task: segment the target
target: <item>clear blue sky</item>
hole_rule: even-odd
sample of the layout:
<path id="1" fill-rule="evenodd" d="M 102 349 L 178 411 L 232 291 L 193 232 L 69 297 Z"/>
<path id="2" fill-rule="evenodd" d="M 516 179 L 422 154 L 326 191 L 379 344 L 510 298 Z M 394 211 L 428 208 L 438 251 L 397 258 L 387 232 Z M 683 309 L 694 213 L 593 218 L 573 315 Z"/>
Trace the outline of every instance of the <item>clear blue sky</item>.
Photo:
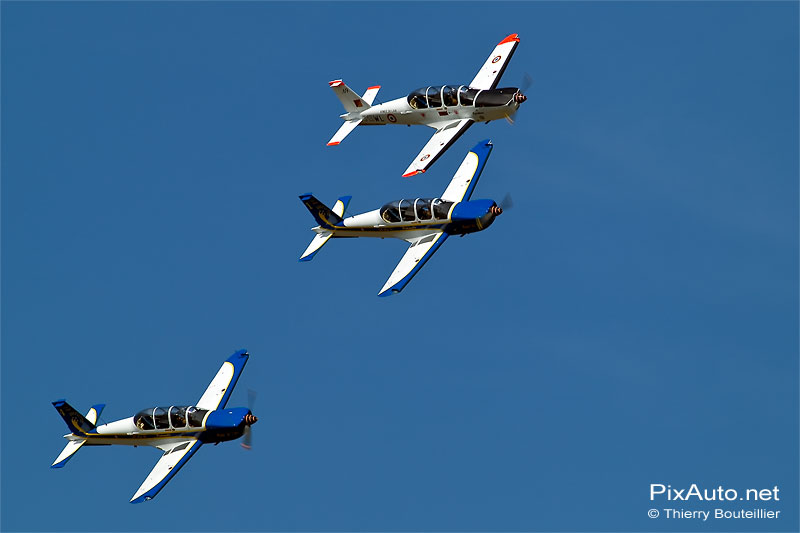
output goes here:
<path id="1" fill-rule="evenodd" d="M 599 530 L 798 530 L 798 3 L 428 3 L 2 3 L 2 530 Z M 66 427 L 49 402 L 63 397 L 80 410 L 106 402 L 105 421 L 129 416 L 147 406 L 196 402 L 224 358 L 245 347 L 252 356 L 229 405 L 245 405 L 248 387 L 258 391 L 255 449 L 248 454 L 235 443 L 204 447 L 153 502 L 135 506 L 127 502 L 160 455 L 155 448 L 83 448 L 62 471 L 48 468 L 63 446 Z M 496 145 L 474 197 L 500 199 L 510 191 L 516 206 L 485 232 L 448 241 L 400 296 L 375 297 L 406 247 L 399 240 L 332 240 L 310 264 L 297 263 L 315 224 L 296 196 L 309 191 L 327 203 L 351 193 L 353 214 L 404 197 L 441 194 L 467 150 L 484 137 Z M 424 85 L 469 82 L 499 39 L 518 32 L 522 40 L 501 84 L 517 86 L 528 72 L 535 80 L 515 124 L 476 125 L 422 177 L 399 177 L 432 132 L 427 128 L 360 128 L 335 149 L 324 145 L 340 125 L 340 105 L 326 82 L 342 77 L 356 91 L 381 84 L 380 102 Z M 694 482 L 704 487 L 781 488 L 781 520 L 708 522 L 649 520 L 649 483 L 686 486 Z"/>

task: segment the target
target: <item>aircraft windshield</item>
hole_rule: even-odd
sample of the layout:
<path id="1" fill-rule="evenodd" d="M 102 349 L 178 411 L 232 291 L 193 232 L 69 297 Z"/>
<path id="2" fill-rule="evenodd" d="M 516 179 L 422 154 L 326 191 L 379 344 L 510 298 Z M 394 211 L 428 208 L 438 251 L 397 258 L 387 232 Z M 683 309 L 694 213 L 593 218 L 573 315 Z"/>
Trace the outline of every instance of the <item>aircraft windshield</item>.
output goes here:
<path id="1" fill-rule="evenodd" d="M 134 422 L 138 429 L 143 430 L 151 430 L 155 429 L 153 422 L 153 408 L 141 411 L 134 416 Z"/>
<path id="2" fill-rule="evenodd" d="M 382 219 L 386 222 L 391 223 L 395 223 L 400 222 L 399 206 L 399 202 L 395 201 L 385 205 L 381 208 L 380 212 Z"/>
<path id="3" fill-rule="evenodd" d="M 178 429 L 187 427 L 187 420 L 190 427 L 202 428 L 203 420 L 208 410 L 184 406 L 172 406 L 170 407 L 163 407 L 149 408 L 141 411 L 134 416 L 134 423 L 138 429 L 146 431 L 157 429 L 169 429 L 170 427 Z"/>
<path id="4" fill-rule="evenodd" d="M 483 107 L 502 106 L 507 104 L 511 101 L 518 90 L 517 88 L 504 88 L 500 89 L 486 90 L 480 92 L 475 101 L 475 107 Z"/>
<path id="5" fill-rule="evenodd" d="M 421 221 L 425 221 L 434 218 L 438 220 L 447 220 L 453 202 L 444 201 L 440 199 L 424 198 L 419 198 L 415 200 L 405 200 L 392 202 L 384 205 L 380 210 L 381 217 L 384 221 L 389 223 Z"/>
<path id="6" fill-rule="evenodd" d="M 426 95 L 426 88 L 421 88 L 414 91 L 408 95 L 407 100 L 410 106 L 415 109 L 424 109 L 428 107 Z"/>

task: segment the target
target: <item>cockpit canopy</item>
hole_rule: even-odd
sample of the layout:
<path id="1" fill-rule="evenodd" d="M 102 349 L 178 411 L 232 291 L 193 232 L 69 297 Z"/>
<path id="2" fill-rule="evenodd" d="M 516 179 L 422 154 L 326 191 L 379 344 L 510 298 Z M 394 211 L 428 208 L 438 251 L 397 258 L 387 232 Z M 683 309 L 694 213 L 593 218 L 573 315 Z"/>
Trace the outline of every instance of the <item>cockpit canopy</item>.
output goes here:
<path id="1" fill-rule="evenodd" d="M 385 222 L 391 223 L 406 222 L 425 221 L 433 219 L 442 220 L 447 220 L 449 212 L 454 202 L 445 201 L 438 198 L 419 198 L 415 200 L 406 200 L 406 199 L 385 204 L 380 210 L 380 215 Z"/>
<path id="2" fill-rule="evenodd" d="M 411 92 L 406 99 L 413 109 L 420 109 L 446 107 L 451 107 L 459 105 L 465 106 L 486 107 L 500 106 L 508 104 L 520 89 L 514 88 L 488 89 L 484 90 L 476 89 L 465 86 L 443 85 L 445 86 L 433 86 L 421 88 Z"/>
<path id="3" fill-rule="evenodd" d="M 208 410 L 199 408 L 192 406 L 173 406 L 169 407 L 161 407 L 149 408 L 141 411 L 134 416 L 134 424 L 141 430 L 166 429 L 180 429 L 188 427 L 199 428 L 203 426 L 203 421 Z"/>

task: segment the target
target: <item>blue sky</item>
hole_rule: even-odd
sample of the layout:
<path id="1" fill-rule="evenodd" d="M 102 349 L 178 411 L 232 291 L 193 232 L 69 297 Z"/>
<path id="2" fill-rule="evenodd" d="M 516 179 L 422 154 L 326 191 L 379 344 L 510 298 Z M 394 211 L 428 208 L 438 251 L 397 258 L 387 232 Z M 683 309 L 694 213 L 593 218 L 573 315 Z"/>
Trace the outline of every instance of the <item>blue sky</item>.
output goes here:
<path id="1" fill-rule="evenodd" d="M 268 3 L 2 3 L 2 530 L 262 530 L 793 531 L 798 529 L 798 10 L 797 3 Z M 63 397 L 80 410 L 106 402 L 105 421 L 126 417 L 147 406 L 196 402 L 224 358 L 242 347 L 252 355 L 229 405 L 245 405 L 248 387 L 258 391 L 254 451 L 247 453 L 235 443 L 204 447 L 154 501 L 136 506 L 127 503 L 160 455 L 156 449 L 102 447 L 81 450 L 62 471 L 48 468 L 64 444 L 65 426 L 49 402 Z M 326 203 L 351 193 L 350 213 L 365 211 L 399 198 L 440 195 L 469 147 L 487 137 L 496 145 L 473 198 L 513 197 L 516 206 L 485 232 L 448 241 L 401 295 L 375 297 L 405 249 L 401 241 L 333 240 L 308 264 L 297 263 L 315 224 L 296 196 L 310 191 Z M 432 131 L 421 127 L 358 128 L 336 149 L 324 145 L 340 125 L 340 105 L 326 83 L 341 77 L 356 91 L 381 84 L 378 102 L 398 97 L 422 85 L 469 82 L 496 43 L 511 32 L 522 38 L 501 85 L 519 85 L 526 72 L 535 80 L 514 126 L 502 121 L 472 127 L 423 177 L 399 177 Z M 650 483 L 743 489 L 780 487 L 780 520 L 695 522 L 648 518 Z"/>

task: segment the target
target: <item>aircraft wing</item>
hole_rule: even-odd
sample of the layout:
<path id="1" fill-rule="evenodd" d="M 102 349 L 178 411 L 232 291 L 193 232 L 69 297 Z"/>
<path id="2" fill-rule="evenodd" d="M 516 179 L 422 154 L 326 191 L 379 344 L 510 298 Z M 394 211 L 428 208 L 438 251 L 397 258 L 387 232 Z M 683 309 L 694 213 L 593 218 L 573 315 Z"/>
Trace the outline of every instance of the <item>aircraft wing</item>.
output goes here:
<path id="1" fill-rule="evenodd" d="M 167 445 L 159 446 L 165 452 L 132 498 L 130 503 L 139 503 L 153 499 L 158 493 L 163 488 L 202 445 L 202 442 L 194 438 L 173 441 Z"/>
<path id="2" fill-rule="evenodd" d="M 480 142 L 468 153 L 441 197 L 445 201 L 459 202 L 469 200 L 477 184 L 479 178 L 491 152 L 493 145 L 489 139 Z"/>
<path id="3" fill-rule="evenodd" d="M 469 128 L 474 121 L 470 119 L 461 119 L 444 123 L 440 125 L 433 124 L 433 126 L 438 128 L 432 137 L 404 173 L 402 177 L 409 177 L 419 173 L 423 173 Z"/>
<path id="4" fill-rule="evenodd" d="M 411 244 L 393 272 L 377 296 L 388 296 L 394 293 L 400 292 L 411 280 L 436 251 L 447 238 L 448 234 L 442 231 L 437 231 L 428 234 L 409 239 L 407 239 Z"/>
<path id="5" fill-rule="evenodd" d="M 223 363 L 220 369 L 196 405 L 198 408 L 212 410 L 220 409 L 224 408 L 248 359 L 249 355 L 246 350 L 240 350 L 234 354 Z"/>
<path id="6" fill-rule="evenodd" d="M 477 89 L 495 89 L 510 60 L 520 40 L 518 34 L 511 34 L 501 41 L 495 48 L 481 68 L 474 79 L 470 82 L 469 87 Z"/>

